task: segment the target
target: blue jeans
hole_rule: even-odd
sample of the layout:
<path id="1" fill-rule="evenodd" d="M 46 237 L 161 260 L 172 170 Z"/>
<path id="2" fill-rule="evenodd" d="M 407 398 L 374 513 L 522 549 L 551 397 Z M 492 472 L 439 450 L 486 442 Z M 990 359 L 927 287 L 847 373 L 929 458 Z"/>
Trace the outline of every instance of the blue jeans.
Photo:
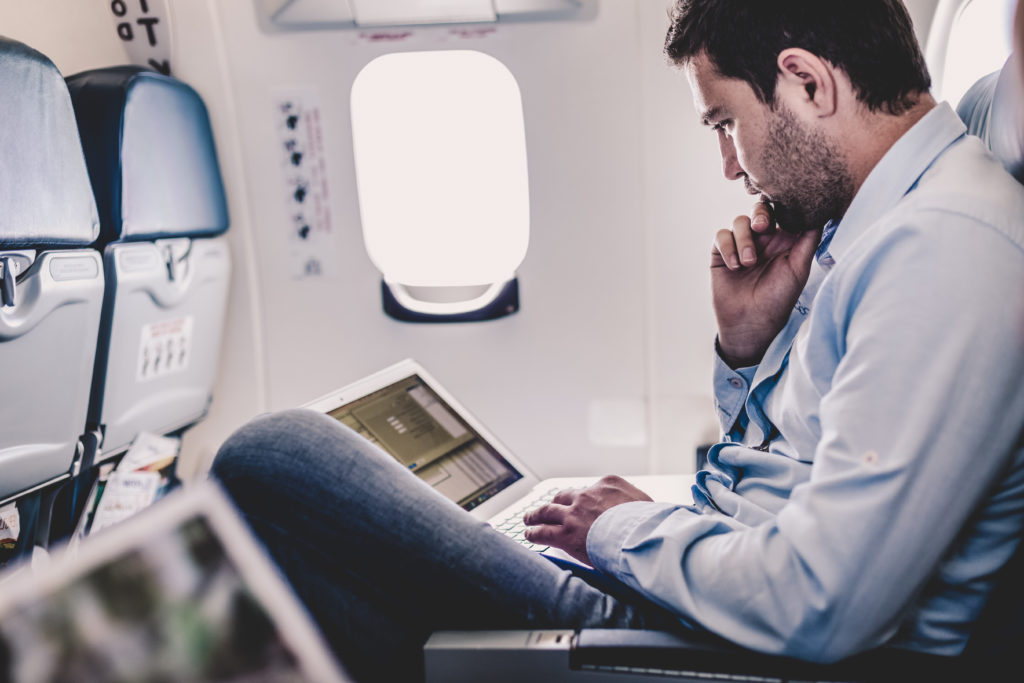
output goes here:
<path id="1" fill-rule="evenodd" d="M 334 419 L 309 410 L 290 410 L 257 418 L 232 435 L 221 448 L 212 466 L 212 475 L 221 482 L 307 608 L 345 668 L 359 681 L 412 681 L 422 679 L 422 646 L 432 631 L 446 629 L 598 627 L 682 629 L 680 621 L 671 614 L 596 571 L 563 566 L 508 539 L 439 494 L 382 451 Z"/>

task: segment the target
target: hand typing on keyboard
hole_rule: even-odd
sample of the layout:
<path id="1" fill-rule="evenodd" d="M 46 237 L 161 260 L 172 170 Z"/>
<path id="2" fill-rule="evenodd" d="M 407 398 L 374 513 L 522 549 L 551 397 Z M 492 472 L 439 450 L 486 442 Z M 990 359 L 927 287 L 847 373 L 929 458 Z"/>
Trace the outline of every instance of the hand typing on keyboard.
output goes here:
<path id="1" fill-rule="evenodd" d="M 559 491 L 550 502 L 527 512 L 522 519 L 525 524 L 524 537 L 528 542 L 543 546 L 553 546 L 563 550 L 576 559 L 589 565 L 590 561 L 586 551 L 586 541 L 589 530 L 599 515 L 613 506 L 632 501 L 652 501 L 651 497 L 619 476 L 610 475 L 602 478 L 595 484 L 587 488 Z"/>
<path id="2" fill-rule="evenodd" d="M 541 552 L 548 549 L 547 545 L 532 543 L 525 538 L 525 524 L 523 520 L 526 513 L 542 504 L 549 502 L 559 493 L 560 489 L 551 489 L 528 501 L 502 518 L 500 522 L 491 524 L 496 529 L 529 549 Z"/>

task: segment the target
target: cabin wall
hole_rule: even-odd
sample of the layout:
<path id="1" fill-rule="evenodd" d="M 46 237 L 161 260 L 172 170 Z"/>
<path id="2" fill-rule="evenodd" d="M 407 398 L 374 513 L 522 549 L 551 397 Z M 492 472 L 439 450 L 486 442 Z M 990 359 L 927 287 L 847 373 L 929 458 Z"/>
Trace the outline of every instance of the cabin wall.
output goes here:
<path id="1" fill-rule="evenodd" d="M 417 358 L 541 476 L 606 472 L 691 471 L 695 446 L 717 436 L 709 391 L 714 328 L 706 265 L 713 233 L 751 204 L 741 185 L 723 180 L 715 137 L 698 125 L 684 76 L 666 65 L 660 49 L 667 24 L 666 0 L 601 0 L 596 17 L 575 21 L 489 25 L 479 31 L 437 26 L 385 32 L 350 30 L 267 33 L 260 29 L 251 0 L 172 0 L 169 9 L 173 73 L 197 89 L 210 110 L 231 212 L 232 284 L 219 378 L 209 417 L 186 434 L 181 467 L 184 476 L 202 475 L 223 438 L 258 412 L 293 407 L 408 355 Z M 353 167 L 349 99 L 352 81 L 367 62 L 389 51 L 473 49 L 498 57 L 516 76 L 522 93 L 529 160 L 531 213 L 530 246 L 519 275 L 523 308 L 505 319 L 477 324 L 407 324 L 387 319 L 380 306 L 380 277 L 364 249 Z M 24 41 L 51 57 L 64 74 L 129 61 L 106 1 L 36 0 L 0 6 L 0 33 Z M 295 277 L 297 256 L 282 164 L 278 103 L 293 94 L 319 107 L 331 227 L 316 254 L 323 264 L 320 276 Z M 916 21 L 929 21 L 934 0 L 910 1 Z"/>
<path id="2" fill-rule="evenodd" d="M 217 3 L 233 96 L 244 169 L 259 306 L 257 323 L 264 347 L 267 409 L 294 406 L 407 355 L 416 357 L 541 475 L 602 471 L 634 472 L 651 470 L 650 445 L 671 441 L 666 464 L 677 470 L 692 469 L 692 446 L 714 434 L 707 380 L 711 334 L 704 283 L 708 233 L 696 212 L 680 227 L 678 209 L 709 195 L 699 187 L 687 188 L 693 160 L 678 132 L 681 119 L 693 127 L 684 80 L 666 68 L 660 50 L 666 20 L 664 3 L 603 3 L 593 20 L 493 26 L 475 33 L 439 26 L 389 32 L 315 31 L 299 34 L 267 34 L 260 30 L 247 0 Z M 531 199 L 530 247 L 519 272 L 522 311 L 503 320 L 467 325 L 414 325 L 392 321 L 380 311 L 379 276 L 363 248 L 352 158 L 349 95 L 353 79 L 370 60 L 389 51 L 474 48 L 497 57 L 516 75 L 522 93 L 528 149 Z M 323 256 L 323 276 L 295 279 L 289 269 L 287 193 L 282 187 L 274 102 L 279 92 L 302 92 L 319 105 L 323 123 L 334 249 Z M 674 401 L 687 415 L 668 424 L 659 413 L 661 399 Z M 713 163 L 697 175 L 718 176 L 713 140 L 700 144 Z M 678 180 L 653 191 L 645 180 L 663 177 L 667 166 Z M 651 224 L 660 226 L 655 241 L 671 237 L 670 245 L 652 243 Z M 692 258 L 690 263 L 675 261 L 674 253 Z M 665 260 L 651 268 L 651 257 Z"/>

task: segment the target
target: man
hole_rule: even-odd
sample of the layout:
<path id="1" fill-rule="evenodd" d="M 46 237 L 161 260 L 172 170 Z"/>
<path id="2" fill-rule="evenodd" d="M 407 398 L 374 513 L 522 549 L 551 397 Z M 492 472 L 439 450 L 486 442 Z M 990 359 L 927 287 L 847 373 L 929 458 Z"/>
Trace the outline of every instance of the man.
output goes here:
<path id="1" fill-rule="evenodd" d="M 665 51 L 687 74 L 702 121 L 718 135 L 725 172 L 760 197 L 754 212 L 718 233 L 712 255 L 713 303 L 719 326 L 715 393 L 724 436 L 698 478 L 692 507 L 657 503 L 619 478 L 609 476 L 588 490 L 564 492 L 527 516 L 528 539 L 557 546 L 596 568 L 591 572 L 556 566 L 474 521 L 390 459 L 329 418 L 295 410 L 250 423 L 224 445 L 214 469 L 306 603 L 346 665 L 359 678 L 403 681 L 418 674 L 420 646 L 437 629 L 610 626 L 706 629 L 747 647 L 828 662 L 883 644 L 945 654 L 958 654 L 991 587 L 991 575 L 1012 552 L 1024 522 L 1024 395 L 1019 377 L 1024 376 L 1024 191 L 965 130 L 953 111 L 927 94 L 930 82 L 906 12 L 899 0 L 678 0 Z"/>

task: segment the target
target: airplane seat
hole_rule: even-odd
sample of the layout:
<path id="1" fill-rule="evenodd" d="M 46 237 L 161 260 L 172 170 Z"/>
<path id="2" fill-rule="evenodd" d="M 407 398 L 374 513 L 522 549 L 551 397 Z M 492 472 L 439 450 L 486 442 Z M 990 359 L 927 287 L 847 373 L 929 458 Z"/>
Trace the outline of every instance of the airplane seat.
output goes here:
<path id="1" fill-rule="evenodd" d="M 102 251 L 106 290 L 87 421 L 93 449 L 85 461 L 87 467 L 125 452 L 141 431 L 167 436 L 182 431 L 204 416 L 211 400 L 225 317 L 231 259 L 225 234 L 230 221 L 207 108 L 197 92 L 181 81 L 135 65 L 82 71 L 67 78 L 100 218 L 100 235 L 94 246 Z"/>
<path id="2" fill-rule="evenodd" d="M 23 43 L 0 37 L 0 122 L 0 358 L 6 394 L 0 414 L 0 504 L 16 500 L 23 517 L 18 545 L 23 550 L 35 543 L 34 532 L 47 533 L 46 512 L 39 509 L 40 497 L 49 495 L 74 474 L 80 458 L 104 289 L 101 258 L 90 246 L 99 234 L 99 222 L 70 98 L 63 76 L 49 58 Z M 21 508 L 28 501 L 33 511 Z"/>
<path id="3" fill-rule="evenodd" d="M 1012 54 L 1002 68 L 980 79 L 965 93 L 957 107 L 957 112 L 968 128 L 968 132 L 981 138 L 997 157 L 1018 181 L 1024 183 L 1024 118 L 1021 114 L 1024 109 L 1024 79 L 1020 73 L 1017 59 Z"/>
<path id="4" fill-rule="evenodd" d="M 603 681 L 629 683 L 663 680 L 803 681 L 862 682 L 921 680 L 1006 680 L 1019 678 L 1018 650 L 1024 638 L 1024 540 L 1022 536 L 1010 560 L 999 571 L 989 597 L 960 656 L 952 657 L 881 647 L 828 666 L 754 652 L 706 633 L 684 635 L 659 631 L 610 629 L 475 631 L 440 631 L 433 634 L 424 647 L 427 683 L 460 683 L 486 679 L 497 683 L 542 680 L 552 683 Z M 1017 180 L 1024 184 L 1024 84 L 1013 55 L 1000 70 L 979 80 L 964 96 L 956 109 L 971 134 L 979 136 Z"/>

